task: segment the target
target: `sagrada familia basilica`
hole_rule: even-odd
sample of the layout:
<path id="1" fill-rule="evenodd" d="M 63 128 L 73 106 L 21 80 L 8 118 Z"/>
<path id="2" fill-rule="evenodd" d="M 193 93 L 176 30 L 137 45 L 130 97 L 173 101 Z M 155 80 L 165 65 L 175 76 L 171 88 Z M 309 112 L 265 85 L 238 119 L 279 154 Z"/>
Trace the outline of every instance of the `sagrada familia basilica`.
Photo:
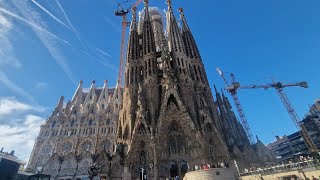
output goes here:
<path id="1" fill-rule="evenodd" d="M 89 90 L 82 87 L 81 80 L 71 101 L 65 103 L 62 96 L 51 115 L 42 126 L 33 149 L 27 168 L 29 172 L 35 172 L 40 166 L 43 174 L 50 174 L 53 179 L 69 180 L 73 179 L 78 180 L 88 177 L 89 166 L 97 162 L 101 167 L 97 175 L 106 179 L 139 179 L 142 167 L 148 178 L 156 180 L 179 175 L 181 177 L 196 165 L 215 162 L 229 162 L 231 167 L 235 159 L 240 169 L 255 163 L 271 162 L 271 156 L 260 141 L 254 146 L 251 145 L 242 126 L 238 121 L 226 96 L 215 89 L 215 98 L 213 96 L 199 50 L 187 22 L 182 7 L 180 10 L 181 25 L 178 24 L 171 5 L 171 1 L 167 0 L 168 8 L 166 15 L 166 27 L 164 27 L 163 16 L 154 8 L 149 8 L 148 0 L 144 0 L 144 9 L 139 15 L 138 21 L 135 9 L 132 10 L 132 18 L 127 50 L 124 87 L 109 88 L 106 80 L 103 87 L 96 87 L 94 80 Z"/>

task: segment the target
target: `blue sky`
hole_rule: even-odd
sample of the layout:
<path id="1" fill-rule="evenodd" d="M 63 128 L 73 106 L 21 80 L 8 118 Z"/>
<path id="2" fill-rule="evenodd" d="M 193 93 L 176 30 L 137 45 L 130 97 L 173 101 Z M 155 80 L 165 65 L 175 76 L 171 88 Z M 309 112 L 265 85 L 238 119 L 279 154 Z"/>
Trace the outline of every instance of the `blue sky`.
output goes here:
<path id="1" fill-rule="evenodd" d="M 117 6 L 115 0 L 102 0 L 98 1 L 84 0 L 73 1 L 63 0 L 0 0 L 0 146 L 4 146 L 6 151 L 16 149 L 17 155 L 27 161 L 40 125 L 53 110 L 60 96 L 64 95 L 66 100 L 71 99 L 79 80 L 84 80 L 84 86 L 90 87 L 91 80 L 95 79 L 98 86 L 102 86 L 104 80 L 108 78 L 110 87 L 115 85 L 118 70 L 121 27 L 120 24 L 121 18 L 113 16 Z M 215 69 L 218 65 L 224 72 L 233 72 L 242 85 L 255 84 L 265 84 L 270 82 L 270 77 L 286 82 L 307 81 L 310 87 L 306 89 L 294 87 L 285 90 L 301 118 L 308 111 L 308 104 L 312 104 L 319 97 L 320 37 L 320 20 L 319 1 L 278 0 L 260 1 L 255 0 L 197 1 L 191 1 L 173 0 L 173 8 L 184 7 L 187 20 L 199 47 L 211 86 L 215 83 L 220 90 L 225 86 Z M 240 90 L 238 94 L 253 133 L 258 136 L 265 144 L 274 140 L 274 135 L 282 135 L 294 132 L 295 128 L 288 114 L 274 90 Z M 150 6 L 157 6 L 161 9 L 167 8 L 164 0 L 151 0 Z M 135 0 L 129 0 L 129 4 Z"/>

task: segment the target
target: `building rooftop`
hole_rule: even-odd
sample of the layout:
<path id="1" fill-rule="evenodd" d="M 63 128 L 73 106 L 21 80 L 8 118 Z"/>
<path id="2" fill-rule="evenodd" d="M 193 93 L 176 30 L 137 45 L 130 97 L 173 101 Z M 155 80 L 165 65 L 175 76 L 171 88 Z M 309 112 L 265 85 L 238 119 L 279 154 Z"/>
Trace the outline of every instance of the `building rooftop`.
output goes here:
<path id="1" fill-rule="evenodd" d="M 19 157 L 14 156 L 14 150 L 9 153 L 8 152 L 4 152 L 3 149 L 4 148 L 1 148 L 0 155 L 0 163 L 2 159 L 5 159 L 16 162 L 20 164 L 24 165 L 27 163 L 23 161 L 18 158 Z"/>

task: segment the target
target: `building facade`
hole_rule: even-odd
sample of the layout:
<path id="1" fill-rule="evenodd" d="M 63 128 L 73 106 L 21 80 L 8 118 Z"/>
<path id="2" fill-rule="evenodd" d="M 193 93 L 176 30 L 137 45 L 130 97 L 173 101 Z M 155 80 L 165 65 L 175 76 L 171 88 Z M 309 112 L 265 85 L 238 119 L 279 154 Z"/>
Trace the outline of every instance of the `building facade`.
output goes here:
<path id="1" fill-rule="evenodd" d="M 266 146 L 271 150 L 274 156 L 277 161 L 278 162 L 285 161 L 291 159 L 293 156 L 293 149 L 289 140 L 287 136 L 283 136 L 283 137 L 276 136 L 276 141 L 271 143 Z"/>
<path id="2" fill-rule="evenodd" d="M 281 137 L 281 138 L 277 136 L 276 138 L 277 138 L 275 142 L 271 143 L 267 146 L 274 154 L 274 155 L 278 162 L 285 161 L 295 158 L 299 157 L 301 155 L 307 155 L 311 154 L 301 135 L 300 131 L 297 131 L 287 136 Z M 320 113 L 315 113 L 307 115 L 300 123 L 304 125 L 306 129 L 308 134 L 318 149 L 320 149 Z"/>
<path id="3" fill-rule="evenodd" d="M 311 114 L 320 113 L 320 99 L 315 100 L 315 103 L 314 104 L 310 106 L 310 110 L 309 111 Z"/>
<path id="4" fill-rule="evenodd" d="M 39 135 L 36 140 L 28 165 L 26 170 L 32 172 L 40 171 L 45 174 L 49 174 L 53 177 L 58 177 L 71 176 L 71 179 L 88 175 L 88 167 L 95 161 L 102 158 L 107 160 L 112 154 L 115 148 L 115 142 L 119 104 L 122 95 L 113 89 L 109 89 L 106 80 L 102 88 L 97 88 L 94 80 L 89 90 L 82 89 L 82 80 L 79 85 L 71 101 L 64 105 L 64 97 L 61 97 L 55 109 L 52 114 L 41 127 Z"/>
<path id="5" fill-rule="evenodd" d="M 19 159 L 14 155 L 14 151 L 9 152 L 11 153 L 5 152 L 4 153 L 3 148 L 1 148 L 0 153 L 0 179 L 3 180 L 14 180 L 18 178 L 18 172 L 21 168 L 22 169 L 25 164 L 26 163 Z"/>
<path id="6" fill-rule="evenodd" d="M 245 132 L 235 115 L 227 98 L 216 91 L 216 102 L 214 99 L 208 81 L 204 66 L 197 45 L 185 18 L 182 7 L 180 9 L 181 27 L 179 27 L 171 6 L 171 1 L 167 0 L 168 8 L 166 15 L 166 34 L 164 30 L 162 18 L 159 12 L 149 11 L 148 0 L 144 0 L 144 13 L 140 13 L 140 22 L 136 18 L 136 10 L 133 8 L 127 49 L 124 88 L 107 89 L 107 82 L 103 88 L 96 88 L 94 81 L 88 93 L 83 91 L 81 81 L 73 99 L 64 106 L 62 97 L 56 108 L 41 129 L 32 153 L 28 167 L 29 171 L 33 171 L 38 167 L 43 167 L 43 172 L 51 175 L 57 179 L 80 179 L 88 176 L 87 170 L 92 163 L 97 163 L 102 166 L 99 176 L 115 179 L 140 179 L 142 168 L 148 179 L 163 179 L 167 177 L 182 176 L 190 169 L 196 165 L 217 162 L 227 162 L 231 160 L 237 160 L 239 167 L 246 167 L 252 163 L 259 163 L 260 159 L 250 144 Z"/>

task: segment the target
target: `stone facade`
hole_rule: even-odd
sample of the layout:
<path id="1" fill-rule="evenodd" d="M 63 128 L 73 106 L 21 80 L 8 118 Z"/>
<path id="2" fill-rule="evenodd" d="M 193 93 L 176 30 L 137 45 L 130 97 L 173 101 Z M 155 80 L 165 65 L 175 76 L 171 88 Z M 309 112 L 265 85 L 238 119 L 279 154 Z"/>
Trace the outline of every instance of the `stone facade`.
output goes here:
<path id="1" fill-rule="evenodd" d="M 71 102 L 64 106 L 62 97 L 51 116 L 42 127 L 33 150 L 28 167 L 29 171 L 35 171 L 36 167 L 42 166 L 44 173 L 50 174 L 57 179 L 66 178 L 75 179 L 87 176 L 88 166 L 95 162 L 102 166 L 99 176 L 103 176 L 113 179 L 140 179 L 141 167 L 149 179 L 161 179 L 178 175 L 183 176 L 188 170 L 196 165 L 215 162 L 225 162 L 235 159 L 241 168 L 260 161 L 251 146 L 241 125 L 235 117 L 228 99 L 216 91 L 216 102 L 214 99 L 208 81 L 204 66 L 197 45 L 186 20 L 182 9 L 180 7 L 181 29 L 178 25 L 171 6 L 171 1 L 167 0 L 168 10 L 166 14 L 166 32 L 165 34 L 161 15 L 153 10 L 149 13 L 148 1 L 145 0 L 145 7 L 138 23 L 136 19 L 136 13 L 134 8 L 127 49 L 124 88 L 108 89 L 106 82 L 103 88 L 96 88 L 94 81 L 88 93 L 84 93 L 81 82 Z"/>
<path id="2" fill-rule="evenodd" d="M 39 135 L 36 140 L 26 171 L 35 172 L 40 167 L 42 167 L 42 172 L 57 177 L 70 176 L 74 177 L 86 175 L 89 166 L 93 161 L 97 161 L 103 157 L 103 164 L 107 163 L 108 157 L 110 158 L 115 148 L 116 131 L 119 112 L 118 103 L 121 99 L 121 93 L 117 93 L 114 88 L 109 90 L 106 81 L 102 88 L 96 88 L 94 80 L 88 92 L 82 88 L 82 83 L 81 81 L 71 101 L 64 105 L 64 97 L 61 97 L 56 108 L 52 114 L 42 126 Z"/>
<path id="3" fill-rule="evenodd" d="M 121 161 L 123 166 L 127 167 L 129 176 L 133 179 L 140 178 L 140 168 L 144 168 L 148 178 L 155 179 L 178 175 L 183 176 L 187 171 L 189 167 L 210 162 L 227 161 L 231 158 L 240 160 L 239 164 L 246 165 L 251 162 L 258 162 L 258 158 L 250 144 L 242 127 L 236 119 L 225 97 L 219 99 L 216 105 L 212 95 L 200 54 L 190 29 L 183 14 L 183 10 L 179 8 L 182 24 L 180 29 L 173 13 L 170 0 L 168 2 L 166 37 L 162 39 L 162 46 L 161 51 L 156 50 L 162 36 L 159 36 L 162 23 L 160 17 L 156 21 L 150 14 L 147 0 L 139 23 L 136 22 L 135 11 L 133 14 L 127 51 L 127 59 L 123 97 L 123 106 L 121 106 L 118 127 L 118 138 L 117 142 L 122 144 L 124 155 Z"/>

